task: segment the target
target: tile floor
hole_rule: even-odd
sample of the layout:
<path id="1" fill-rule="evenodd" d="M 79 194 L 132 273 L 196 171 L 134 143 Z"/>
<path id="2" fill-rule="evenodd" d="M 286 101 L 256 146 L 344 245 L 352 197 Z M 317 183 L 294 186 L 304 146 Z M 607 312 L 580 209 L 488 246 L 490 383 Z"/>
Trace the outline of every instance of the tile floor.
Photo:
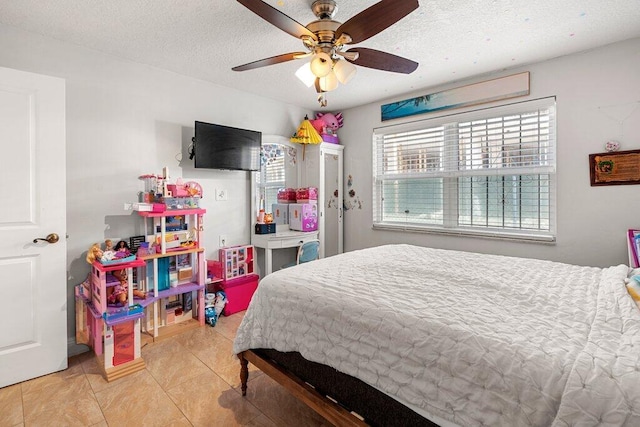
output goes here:
<path id="1" fill-rule="evenodd" d="M 69 359 L 69 366 L 66 370 L 0 389 L 0 426 L 233 426 L 326 426 L 330 425 L 305 405 L 300 403 L 278 384 L 252 366 L 250 370 L 247 397 L 241 397 L 239 374 L 239 362 L 232 353 L 232 341 L 244 314 L 241 312 L 228 317 L 221 317 L 215 327 L 203 326 L 173 337 L 144 345 L 141 352 L 147 369 L 109 383 L 104 380 L 92 352 L 82 354 Z"/>

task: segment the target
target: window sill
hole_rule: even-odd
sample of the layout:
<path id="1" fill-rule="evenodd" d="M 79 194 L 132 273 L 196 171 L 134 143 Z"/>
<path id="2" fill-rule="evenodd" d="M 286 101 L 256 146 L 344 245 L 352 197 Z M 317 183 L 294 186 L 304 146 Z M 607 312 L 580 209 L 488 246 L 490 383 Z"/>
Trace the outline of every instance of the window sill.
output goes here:
<path id="1" fill-rule="evenodd" d="M 466 229 L 462 228 L 452 228 L 448 229 L 424 226 L 387 224 L 374 224 L 372 228 L 375 230 L 380 230 L 404 232 L 424 233 L 450 236 L 467 237 L 481 238 L 513 241 L 525 243 L 537 243 L 554 245 L 556 241 L 555 236 L 550 234 L 534 234 L 525 232 L 507 231 L 498 230 L 494 229 L 490 230 Z"/>

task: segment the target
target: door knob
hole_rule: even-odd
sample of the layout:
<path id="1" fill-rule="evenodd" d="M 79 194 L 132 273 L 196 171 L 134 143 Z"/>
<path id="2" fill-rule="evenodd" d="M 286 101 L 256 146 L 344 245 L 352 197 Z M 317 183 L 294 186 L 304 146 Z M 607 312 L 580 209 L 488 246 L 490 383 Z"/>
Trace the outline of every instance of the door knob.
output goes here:
<path id="1" fill-rule="evenodd" d="M 39 241 L 45 241 L 52 244 L 55 243 L 57 243 L 59 241 L 59 237 L 56 233 L 52 233 L 48 235 L 47 234 L 46 238 L 37 238 L 33 240 L 33 243 L 37 243 Z"/>

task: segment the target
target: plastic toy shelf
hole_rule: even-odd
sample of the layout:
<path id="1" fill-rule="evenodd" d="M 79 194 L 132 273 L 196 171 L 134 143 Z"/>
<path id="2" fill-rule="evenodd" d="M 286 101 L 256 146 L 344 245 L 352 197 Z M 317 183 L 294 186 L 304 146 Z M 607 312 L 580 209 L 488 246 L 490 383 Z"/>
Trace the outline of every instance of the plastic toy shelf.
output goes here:
<path id="1" fill-rule="evenodd" d="M 104 321 L 107 325 L 112 326 L 123 323 L 133 320 L 140 319 L 144 317 L 143 307 L 137 304 L 133 306 L 115 307 L 109 306 L 104 316 Z"/>
<path id="2" fill-rule="evenodd" d="M 197 247 L 193 248 L 184 249 L 176 250 L 170 250 L 165 254 L 158 253 L 141 256 L 139 260 L 145 261 L 168 256 L 174 256 L 193 253 L 204 252 L 204 248 Z"/>
<path id="3" fill-rule="evenodd" d="M 196 208 L 198 209 L 183 209 L 169 210 L 162 212 L 158 212 L 138 211 L 137 213 L 142 217 L 147 217 L 151 218 L 160 217 L 164 217 L 172 215 L 201 215 L 206 213 L 206 209 Z"/>
<path id="4" fill-rule="evenodd" d="M 103 316 L 98 312 L 93 305 L 90 300 L 83 295 L 76 294 L 76 298 L 83 301 L 92 317 L 96 319 L 103 319 L 106 324 L 110 326 L 141 318 L 145 315 L 142 310 L 142 306 L 137 304 L 131 307 L 125 306 L 118 307 L 112 306 L 107 306 L 107 311 Z M 130 314 L 125 314 L 127 310 Z"/>
<path id="5" fill-rule="evenodd" d="M 107 264 L 103 264 L 98 261 L 94 261 L 93 265 L 101 271 L 106 272 L 121 270 L 124 268 L 141 267 L 145 265 L 143 260 L 139 259 L 135 259 L 135 260 L 123 263 Z"/>
<path id="6" fill-rule="evenodd" d="M 192 291 L 200 290 L 204 289 L 205 285 L 199 285 L 196 283 L 186 283 L 158 292 L 158 298 L 166 298 L 170 296 L 181 294 Z"/>
<path id="7" fill-rule="evenodd" d="M 145 308 L 146 318 L 143 324 L 143 332 L 151 333 L 154 340 L 161 336 L 170 335 L 169 331 L 183 330 L 186 324 L 204 325 L 205 262 L 204 257 L 205 250 L 201 247 L 203 227 L 203 219 L 206 209 L 196 208 L 166 210 L 162 212 L 138 211 L 138 215 L 144 219 L 144 228 L 147 241 L 154 250 L 139 257 L 146 264 L 142 272 L 146 284 L 142 287 L 147 293 L 147 299 L 135 301 Z"/>
<path id="8" fill-rule="evenodd" d="M 155 301 L 163 298 L 167 298 L 171 296 L 176 295 L 182 294 L 187 292 L 201 290 L 205 288 L 205 285 L 199 285 L 196 283 L 186 283 L 170 288 L 166 290 L 159 291 L 157 297 L 153 296 L 152 292 L 149 293 L 146 299 L 135 299 L 136 303 L 143 307 L 146 307 L 150 305 Z"/>

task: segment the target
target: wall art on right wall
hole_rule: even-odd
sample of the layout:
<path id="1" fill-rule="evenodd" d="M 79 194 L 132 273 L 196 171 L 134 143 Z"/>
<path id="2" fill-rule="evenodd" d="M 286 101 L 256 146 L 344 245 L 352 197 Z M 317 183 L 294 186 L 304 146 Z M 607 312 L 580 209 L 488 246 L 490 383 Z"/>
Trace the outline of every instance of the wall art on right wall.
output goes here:
<path id="1" fill-rule="evenodd" d="M 624 151 L 590 154 L 589 158 L 590 176 L 591 186 L 620 185 L 640 184 L 640 150 L 629 150 Z"/>
<path id="2" fill-rule="evenodd" d="M 521 73 L 455 88 L 388 104 L 381 105 L 381 120 L 384 121 L 413 115 L 433 112 L 448 109 L 458 108 L 523 96 L 530 95 L 530 72 Z"/>

